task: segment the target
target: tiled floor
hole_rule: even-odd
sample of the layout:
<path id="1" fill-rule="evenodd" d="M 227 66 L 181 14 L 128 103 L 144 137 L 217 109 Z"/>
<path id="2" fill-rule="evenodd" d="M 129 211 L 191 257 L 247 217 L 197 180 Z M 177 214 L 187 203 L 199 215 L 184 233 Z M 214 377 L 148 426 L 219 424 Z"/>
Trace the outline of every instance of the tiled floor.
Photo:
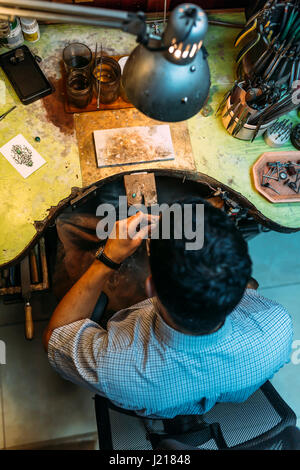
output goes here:
<path id="1" fill-rule="evenodd" d="M 2 383 L 2 372 L 3 366 L 0 365 L 0 414 L 1 412 L 0 421 L 0 449 L 3 449 L 4 447 L 4 427 L 3 418 L 4 416 L 2 403 L 3 399 L 1 383 Z"/>
<path id="2" fill-rule="evenodd" d="M 7 354 L 7 365 L 0 365 L 0 448 L 7 448 L 96 431 L 92 394 L 62 379 L 53 372 L 42 349 L 41 338 L 49 313 L 54 309 L 54 302 L 51 295 L 35 295 L 33 301 L 33 309 L 35 313 L 36 338 L 31 342 L 25 341 L 23 334 L 23 308 L 21 304 L 5 306 L 0 302 L 0 339 L 6 342 Z M 300 306 L 298 300 L 300 285 L 300 233 L 289 235 L 272 232 L 259 235 L 249 244 L 254 266 L 254 276 L 260 283 L 260 292 L 265 296 L 275 299 L 288 308 L 294 323 L 294 339 L 300 341 Z M 278 391 L 297 414 L 299 427 L 300 423 L 300 364 L 290 363 L 278 372 L 272 381 Z M 132 418 L 122 416 L 117 418 L 113 412 L 112 417 L 119 430 L 118 434 L 128 435 L 128 430 L 133 428 Z M 136 426 L 137 439 L 141 438 L 141 430 L 139 425 Z"/>
<path id="3" fill-rule="evenodd" d="M 300 303 L 299 299 L 300 285 L 300 233 L 290 234 L 282 234 L 274 232 L 270 232 L 261 235 L 252 240 L 249 244 L 254 266 L 253 274 L 260 284 L 259 292 L 266 297 L 276 300 L 287 308 L 293 320 L 294 336 L 294 347 L 298 339 L 299 345 L 294 350 L 292 357 L 299 360 L 293 360 L 279 371 L 271 381 L 274 386 L 295 412 L 298 419 L 297 423 L 300 428 Z"/>
<path id="4" fill-rule="evenodd" d="M 23 306 L 19 304 L 7 306 L 0 305 L 0 316 L 1 320 L 0 337 L 6 344 L 6 365 L 0 366 L 3 407 L 2 411 L 3 423 L 0 422 L 0 440 L 4 425 L 4 434 L 2 447 L 13 447 L 38 442 L 97 431 L 93 406 L 92 393 L 78 387 L 60 378 L 50 367 L 41 343 L 42 333 L 46 325 L 48 315 L 53 309 L 53 302 L 51 296 L 45 295 L 33 298 L 33 312 L 35 312 L 35 339 L 30 342 L 24 339 L 23 312 Z"/>

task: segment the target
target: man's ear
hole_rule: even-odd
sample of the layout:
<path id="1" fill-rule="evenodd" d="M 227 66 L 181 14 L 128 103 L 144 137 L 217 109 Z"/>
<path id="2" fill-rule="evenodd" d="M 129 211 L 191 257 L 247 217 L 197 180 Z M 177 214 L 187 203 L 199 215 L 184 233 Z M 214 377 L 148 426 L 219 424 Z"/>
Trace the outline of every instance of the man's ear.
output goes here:
<path id="1" fill-rule="evenodd" d="M 145 285 L 146 295 L 147 293 L 148 298 L 151 298 L 156 296 L 156 292 L 152 277 L 152 275 L 149 275 L 146 280 Z"/>

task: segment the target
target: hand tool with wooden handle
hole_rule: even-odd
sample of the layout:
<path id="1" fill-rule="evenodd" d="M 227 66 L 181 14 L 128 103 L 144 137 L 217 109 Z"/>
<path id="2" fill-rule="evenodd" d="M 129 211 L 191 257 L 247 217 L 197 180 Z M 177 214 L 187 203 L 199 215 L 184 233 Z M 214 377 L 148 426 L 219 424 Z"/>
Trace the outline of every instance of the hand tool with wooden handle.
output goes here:
<path id="1" fill-rule="evenodd" d="M 33 248 L 30 252 L 30 263 L 31 279 L 33 284 L 35 284 L 39 282 L 38 270 L 36 254 Z"/>
<path id="2" fill-rule="evenodd" d="M 21 289 L 22 295 L 25 301 L 25 337 L 29 340 L 33 339 L 34 334 L 34 330 L 32 316 L 32 308 L 30 304 L 31 291 L 30 280 L 30 272 L 29 257 L 27 256 L 20 262 L 21 278 Z"/>

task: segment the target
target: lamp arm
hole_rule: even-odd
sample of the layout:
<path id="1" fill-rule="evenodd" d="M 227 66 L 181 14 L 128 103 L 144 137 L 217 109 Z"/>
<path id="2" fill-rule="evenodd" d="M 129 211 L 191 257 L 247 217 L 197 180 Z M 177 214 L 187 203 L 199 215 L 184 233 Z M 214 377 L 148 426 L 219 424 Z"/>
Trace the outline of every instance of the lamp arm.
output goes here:
<path id="1" fill-rule="evenodd" d="M 51 2 L 36 0 L 0 0 L 0 18 L 10 20 L 16 16 L 34 18 L 38 20 L 49 21 L 55 21 L 65 23 L 88 25 L 103 27 L 115 28 L 137 36 L 137 42 L 147 43 L 147 31 L 146 18 L 144 12 L 139 12 L 135 13 L 118 10 L 61 4 Z"/>

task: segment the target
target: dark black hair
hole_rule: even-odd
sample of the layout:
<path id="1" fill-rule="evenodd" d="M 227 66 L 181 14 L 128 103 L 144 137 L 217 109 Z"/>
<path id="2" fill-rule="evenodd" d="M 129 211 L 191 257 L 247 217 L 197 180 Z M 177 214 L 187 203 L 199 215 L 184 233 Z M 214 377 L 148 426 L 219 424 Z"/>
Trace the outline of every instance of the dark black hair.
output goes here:
<path id="1" fill-rule="evenodd" d="M 226 214 L 201 198 L 194 198 L 174 202 L 181 205 L 183 211 L 183 204 L 192 204 L 192 222 L 194 230 L 196 225 L 196 204 L 204 204 L 204 243 L 202 249 L 192 250 L 185 249 L 188 241 L 184 235 L 184 223 L 182 219 L 183 239 L 174 239 L 174 217 L 170 217 L 170 239 L 161 239 L 163 213 L 160 219 L 159 232 L 159 239 L 150 239 L 150 265 L 154 284 L 159 299 L 176 325 L 185 330 L 195 333 L 209 333 L 228 316 L 240 301 L 251 275 L 252 263 L 248 253 L 248 246 L 241 233 Z"/>

